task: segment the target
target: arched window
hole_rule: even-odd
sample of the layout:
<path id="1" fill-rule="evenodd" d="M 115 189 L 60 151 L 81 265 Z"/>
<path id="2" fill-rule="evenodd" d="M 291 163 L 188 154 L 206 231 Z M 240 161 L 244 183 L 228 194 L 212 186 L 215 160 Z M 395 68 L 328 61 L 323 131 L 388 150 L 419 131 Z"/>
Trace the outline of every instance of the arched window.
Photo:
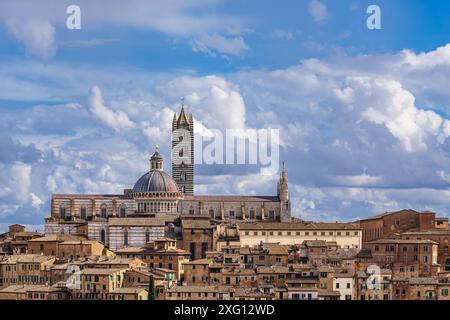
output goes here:
<path id="1" fill-rule="evenodd" d="M 249 213 L 250 219 L 255 219 L 255 210 L 254 209 L 250 209 Z"/>
<path id="2" fill-rule="evenodd" d="M 121 205 L 120 209 L 119 210 L 120 217 L 125 217 L 126 215 L 126 209 L 125 205 Z"/>
<path id="3" fill-rule="evenodd" d="M 209 214 L 211 217 L 212 218 L 216 217 L 215 216 L 215 214 L 214 209 L 210 208 L 209 210 Z"/>
<path id="4" fill-rule="evenodd" d="M 101 231 L 101 235 L 100 236 L 101 240 L 100 241 L 105 244 L 106 242 L 106 234 L 105 230 L 102 229 Z"/>
<path id="5" fill-rule="evenodd" d="M 59 215 L 61 219 L 66 219 L 66 208 L 64 206 L 60 206 L 59 211 Z"/>
<path id="6" fill-rule="evenodd" d="M 124 238 L 124 245 L 127 246 L 128 244 L 128 239 L 129 241 L 128 236 L 128 230 L 125 230 L 123 234 Z"/>
<path id="7" fill-rule="evenodd" d="M 183 157 L 184 154 L 183 149 L 180 149 L 179 153 L 179 157 Z"/>
<path id="8" fill-rule="evenodd" d="M 106 204 L 102 204 L 101 207 L 101 217 L 106 218 L 107 216 L 107 208 Z"/>
<path id="9" fill-rule="evenodd" d="M 80 217 L 82 220 L 86 220 L 87 214 L 87 210 L 85 206 L 82 206 L 80 209 Z"/>
<path id="10" fill-rule="evenodd" d="M 150 240 L 150 231 L 148 230 L 146 230 L 146 236 L 145 234 L 146 239 L 146 243 L 148 243 Z"/>

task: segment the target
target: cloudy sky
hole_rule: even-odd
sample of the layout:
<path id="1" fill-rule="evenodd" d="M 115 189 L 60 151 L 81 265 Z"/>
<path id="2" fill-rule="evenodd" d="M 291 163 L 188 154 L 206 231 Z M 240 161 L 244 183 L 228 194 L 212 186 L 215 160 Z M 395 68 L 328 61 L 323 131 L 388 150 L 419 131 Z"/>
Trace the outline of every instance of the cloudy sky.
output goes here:
<path id="1" fill-rule="evenodd" d="M 180 97 L 184 97 L 188 109 L 203 129 L 260 129 L 275 128 L 280 130 L 280 160 L 286 161 L 294 215 L 313 220 L 352 220 L 395 209 L 435 210 L 440 216 L 449 216 L 450 201 L 450 2 L 437 0 L 429 2 L 415 0 L 382 1 L 330 0 L 263 1 L 187 0 L 118 1 L 78 0 L 81 11 L 81 30 L 67 30 L 65 8 L 76 1 L 42 1 L 0 0 L 0 177 L 0 232 L 13 222 L 39 229 L 48 215 L 51 193 L 119 193 L 128 188 L 148 169 L 148 158 L 156 142 L 169 161 L 170 126 L 173 112 L 180 109 Z M 261 176 L 255 166 L 200 166 L 196 168 L 196 194 L 275 194 L 278 175 Z M 376 2 L 382 11 L 382 30 L 367 30 L 367 6 Z M 170 161 L 166 162 L 166 170 L 170 172 Z"/>

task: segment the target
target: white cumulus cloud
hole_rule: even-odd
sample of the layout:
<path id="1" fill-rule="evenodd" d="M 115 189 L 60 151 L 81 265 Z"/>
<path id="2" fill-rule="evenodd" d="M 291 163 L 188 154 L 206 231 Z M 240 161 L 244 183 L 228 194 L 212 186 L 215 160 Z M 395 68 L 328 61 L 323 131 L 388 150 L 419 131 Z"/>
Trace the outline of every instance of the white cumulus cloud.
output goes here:
<path id="1" fill-rule="evenodd" d="M 10 19 L 6 21 L 6 25 L 9 32 L 22 44 L 23 44 L 28 54 L 37 56 L 43 59 L 50 59 L 54 55 L 56 47 L 55 40 L 55 29 L 49 21 L 35 18 L 29 19 Z"/>
<path id="2" fill-rule="evenodd" d="M 134 128 L 135 127 L 135 123 L 131 121 L 126 113 L 120 110 L 115 111 L 107 107 L 104 102 L 100 88 L 97 86 L 93 86 L 91 89 L 91 93 L 89 99 L 89 104 L 90 110 L 95 117 L 112 128 L 117 132 Z"/>
<path id="3" fill-rule="evenodd" d="M 327 6 L 318 0 L 311 0 L 309 4 L 309 12 L 310 14 L 316 22 L 322 22 L 328 19 L 328 11 Z"/>

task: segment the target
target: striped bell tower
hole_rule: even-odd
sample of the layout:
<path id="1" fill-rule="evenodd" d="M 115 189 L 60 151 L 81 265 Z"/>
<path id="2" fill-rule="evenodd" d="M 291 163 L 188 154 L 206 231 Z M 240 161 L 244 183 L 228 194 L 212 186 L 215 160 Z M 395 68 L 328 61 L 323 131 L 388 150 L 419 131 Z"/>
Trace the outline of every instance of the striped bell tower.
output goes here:
<path id="1" fill-rule="evenodd" d="M 194 126 L 192 114 L 186 115 L 184 108 L 184 99 L 182 99 L 182 105 L 179 117 L 175 112 L 174 115 L 172 125 L 172 177 L 178 185 L 180 192 L 186 195 L 194 195 Z"/>

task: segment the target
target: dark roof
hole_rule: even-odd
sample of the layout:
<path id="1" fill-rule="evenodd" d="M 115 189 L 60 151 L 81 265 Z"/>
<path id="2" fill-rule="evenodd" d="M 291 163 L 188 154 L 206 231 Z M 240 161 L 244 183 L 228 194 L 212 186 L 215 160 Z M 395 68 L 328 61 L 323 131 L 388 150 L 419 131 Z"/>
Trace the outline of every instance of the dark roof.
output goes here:
<path id="1" fill-rule="evenodd" d="M 194 201 L 217 202 L 238 202 L 242 201 L 249 202 L 279 202 L 279 198 L 276 196 L 249 196 L 227 195 L 195 195 L 193 196 L 185 196 L 183 201 Z"/>
<path id="2" fill-rule="evenodd" d="M 365 249 L 361 250 L 356 256 L 356 258 L 372 258 L 371 250 Z"/>
<path id="3" fill-rule="evenodd" d="M 178 187 L 176 183 L 170 175 L 165 172 L 161 170 L 151 170 L 141 177 L 135 184 L 133 189 L 133 193 L 142 192 L 172 192 L 179 193 Z"/>

